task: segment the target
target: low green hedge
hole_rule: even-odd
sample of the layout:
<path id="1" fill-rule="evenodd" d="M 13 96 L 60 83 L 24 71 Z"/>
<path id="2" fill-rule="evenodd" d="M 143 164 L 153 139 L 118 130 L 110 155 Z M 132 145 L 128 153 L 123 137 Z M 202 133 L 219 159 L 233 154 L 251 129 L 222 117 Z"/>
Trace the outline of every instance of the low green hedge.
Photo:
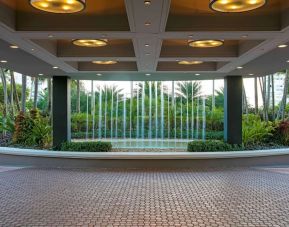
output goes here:
<path id="1" fill-rule="evenodd" d="M 107 152 L 111 151 L 112 147 L 112 144 L 109 142 L 104 142 L 98 141 L 96 142 L 71 142 L 63 143 L 60 148 L 60 151 L 70 151 L 87 152 Z"/>
<path id="2" fill-rule="evenodd" d="M 206 152 L 223 151 L 234 151 L 241 150 L 244 148 L 240 145 L 232 145 L 219 140 L 209 140 L 207 141 L 193 141 L 188 143 L 187 151 L 192 152 Z"/>

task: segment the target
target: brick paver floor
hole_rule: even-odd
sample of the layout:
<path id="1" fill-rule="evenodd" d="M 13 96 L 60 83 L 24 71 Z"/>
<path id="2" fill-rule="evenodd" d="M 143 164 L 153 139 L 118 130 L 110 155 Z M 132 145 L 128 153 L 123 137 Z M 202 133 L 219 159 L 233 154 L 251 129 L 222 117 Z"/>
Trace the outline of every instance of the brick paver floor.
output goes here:
<path id="1" fill-rule="evenodd" d="M 289 226 L 289 175 L 266 170 L 249 168 L 237 169 L 172 170 L 92 170 L 44 169 L 24 168 L 0 173 L 0 226 L 136 226 L 219 226 L 223 227 L 230 226 L 236 227 L 247 226 L 269 227 L 278 226 Z"/>

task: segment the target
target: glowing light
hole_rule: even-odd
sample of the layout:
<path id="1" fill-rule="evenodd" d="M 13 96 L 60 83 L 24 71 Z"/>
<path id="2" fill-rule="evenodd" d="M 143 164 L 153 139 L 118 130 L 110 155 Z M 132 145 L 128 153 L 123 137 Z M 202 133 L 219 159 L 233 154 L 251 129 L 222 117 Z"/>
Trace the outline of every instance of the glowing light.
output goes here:
<path id="1" fill-rule="evenodd" d="M 55 13 L 75 13 L 84 10 L 85 6 L 85 0 L 30 0 L 30 4 L 35 8 L 46 12 Z"/>
<path id="2" fill-rule="evenodd" d="M 209 5 L 212 10 L 222 12 L 230 12 L 235 13 L 244 12 L 252 10 L 254 10 L 263 6 L 266 4 L 266 0 L 211 0 Z"/>

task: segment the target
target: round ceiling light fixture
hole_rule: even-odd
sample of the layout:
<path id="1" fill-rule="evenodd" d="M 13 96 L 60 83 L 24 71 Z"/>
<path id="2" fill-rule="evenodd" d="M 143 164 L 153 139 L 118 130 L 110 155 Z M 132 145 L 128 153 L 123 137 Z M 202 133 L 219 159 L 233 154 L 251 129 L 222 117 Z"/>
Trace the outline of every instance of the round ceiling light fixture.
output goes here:
<path id="1" fill-rule="evenodd" d="M 211 39 L 213 40 L 190 40 L 188 41 L 189 45 L 189 46 L 199 48 L 210 48 L 222 46 L 224 43 L 224 41 L 222 40 L 215 40 Z"/>
<path id="2" fill-rule="evenodd" d="M 75 45 L 83 47 L 102 47 L 107 45 L 108 44 L 108 40 L 106 39 L 77 39 L 72 41 L 74 45 Z"/>
<path id="3" fill-rule="evenodd" d="M 195 61 L 197 60 L 193 61 L 188 61 L 182 60 L 184 61 L 178 61 L 178 64 L 183 65 L 192 65 L 201 64 L 204 62 L 202 61 Z"/>
<path id="4" fill-rule="evenodd" d="M 86 4 L 85 0 L 29 0 L 31 5 L 36 9 L 51 13 L 76 13 L 81 11 L 85 9 Z"/>
<path id="5" fill-rule="evenodd" d="M 112 60 L 109 60 L 105 61 L 94 61 L 91 63 L 102 65 L 109 65 L 116 64 L 119 62 Z"/>
<path id="6" fill-rule="evenodd" d="M 210 4 L 209 5 L 212 10 L 220 12 L 231 13 L 237 13 L 249 11 L 254 10 L 263 6 L 266 4 L 267 0 L 210 0 Z"/>

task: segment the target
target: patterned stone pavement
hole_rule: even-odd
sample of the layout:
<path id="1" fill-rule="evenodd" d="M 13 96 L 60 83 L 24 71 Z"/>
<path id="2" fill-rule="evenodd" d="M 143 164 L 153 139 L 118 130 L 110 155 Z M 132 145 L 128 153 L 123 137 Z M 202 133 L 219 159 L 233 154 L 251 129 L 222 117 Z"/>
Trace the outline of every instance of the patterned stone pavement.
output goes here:
<path id="1" fill-rule="evenodd" d="M 222 227 L 231 226 L 235 227 L 250 226 L 264 227 L 269 226 L 289 226 L 289 174 L 278 173 L 264 169 L 224 169 L 180 170 L 101 170 L 43 169 L 26 168 L 15 170 L 0 172 L 0 226 L 129 226 L 197 226 Z"/>

